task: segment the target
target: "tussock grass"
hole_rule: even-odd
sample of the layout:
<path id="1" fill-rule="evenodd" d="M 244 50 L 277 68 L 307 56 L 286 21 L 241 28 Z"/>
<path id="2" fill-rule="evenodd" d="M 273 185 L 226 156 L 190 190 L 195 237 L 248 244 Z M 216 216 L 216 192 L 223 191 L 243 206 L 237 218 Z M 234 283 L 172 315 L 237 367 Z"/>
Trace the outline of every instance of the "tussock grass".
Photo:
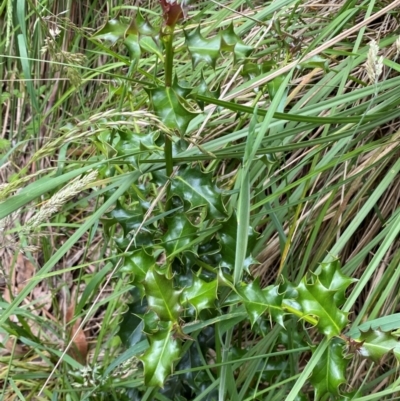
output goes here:
<path id="1" fill-rule="evenodd" d="M 94 40 L 92 34 L 117 14 L 130 19 L 137 5 L 153 25 L 161 24 L 161 11 L 156 1 L 139 1 L 135 6 L 119 1 L 73 1 L 28 2 L 3 0 L 0 4 L 0 77 L 0 264 L 4 287 L 18 287 L 9 302 L 1 301 L 0 329 L 4 346 L 0 362 L 2 399 L 96 399 L 128 399 L 143 382 L 142 368 L 137 358 L 145 349 L 125 347 L 117 332 L 132 296 L 129 277 L 119 271 L 123 256 L 114 241 L 104 234 L 105 216 L 131 188 L 150 206 L 141 227 L 161 220 L 165 187 L 152 185 L 149 177 L 156 168 L 153 158 L 134 165 L 134 156 L 148 151 L 138 147 L 121 157 L 105 138 L 115 127 L 142 135 L 148 127 L 172 137 L 172 131 L 147 108 L 146 79 L 160 73 L 159 61 L 154 54 L 144 54 L 135 73 L 126 61 L 126 49 L 117 45 L 111 48 Z M 223 103 L 209 104 L 188 126 L 185 149 L 176 151 L 176 166 L 200 162 L 205 171 L 213 173 L 225 196 L 227 210 L 248 211 L 250 225 L 258 235 L 251 253 L 258 262 L 251 265 L 251 273 L 265 286 L 284 278 L 295 283 L 333 257 L 339 256 L 346 274 L 359 281 L 350 287 L 344 310 L 349 312 L 352 325 L 398 313 L 400 243 L 399 180 L 400 99 L 398 95 L 400 39 L 396 7 L 378 2 L 328 2 L 279 0 L 274 2 L 237 1 L 199 2 L 189 8 L 188 32 L 200 25 L 203 36 L 211 37 L 231 23 L 245 44 L 255 48 L 250 60 L 256 64 L 273 63 L 274 72 L 260 71 L 254 76 L 246 74 L 243 65 L 224 54 L 214 69 L 192 68 L 181 31 L 176 34 L 176 73 L 179 79 L 197 86 L 202 76 L 211 88 L 220 88 L 220 101 L 235 101 L 235 106 Z M 296 340 L 284 372 L 278 373 L 267 387 L 259 376 L 260 360 L 252 357 L 273 353 L 284 331 L 275 325 L 266 336 L 256 335 L 246 323 L 230 335 L 243 346 L 243 357 L 225 371 L 226 364 L 204 370 L 209 376 L 219 378 L 195 400 L 206 399 L 207 391 L 226 386 L 237 387 L 237 399 L 294 400 L 301 391 L 313 398 L 306 381 L 327 345 L 314 328 L 309 328 L 306 339 L 319 345 L 312 356 L 296 353 L 303 346 Z M 400 391 L 395 357 L 389 357 L 374 366 L 355 356 L 349 364 L 347 391 L 359 390 L 352 399 L 390 400 Z M 237 193 L 244 184 L 241 164 L 249 138 L 256 143 L 248 168 L 248 199 Z M 72 337 L 83 332 L 89 348 L 87 367 L 66 349 L 75 347 Z M 10 273 L 21 270 L 17 257 L 23 254 L 34 270 L 32 277 L 13 284 Z M 287 89 L 271 99 L 265 88 L 278 76 L 288 79 Z M 149 388 L 141 399 L 170 399 Z M 294 318 L 288 322 L 288 330 L 297 331 L 298 321 Z M 51 305 L 42 306 L 41 297 L 51 294 Z M 291 120 L 277 117 L 277 113 L 289 113 L 297 117 Z M 75 307 L 72 319 L 65 318 L 70 305 Z M 209 364 L 225 362 L 209 354 Z M 248 398 L 249 389 L 256 388 L 257 398 Z M 241 106 L 259 110 L 257 117 Z M 233 272 L 238 283 L 242 270 Z M 155 151 L 157 162 L 163 163 L 162 156 Z M 240 235 L 247 243 L 247 232 Z"/>

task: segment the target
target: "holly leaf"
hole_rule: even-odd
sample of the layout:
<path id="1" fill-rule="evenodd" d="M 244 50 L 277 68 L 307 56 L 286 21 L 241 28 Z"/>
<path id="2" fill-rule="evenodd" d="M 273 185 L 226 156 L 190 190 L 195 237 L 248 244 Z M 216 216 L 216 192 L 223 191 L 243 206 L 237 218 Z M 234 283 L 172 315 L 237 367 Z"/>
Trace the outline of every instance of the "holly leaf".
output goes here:
<path id="1" fill-rule="evenodd" d="M 156 54 L 159 59 L 163 62 L 164 62 L 164 57 L 162 51 L 159 47 L 155 40 L 152 37 L 148 36 L 144 36 L 139 39 L 139 44 L 141 49 L 151 54 Z"/>
<path id="2" fill-rule="evenodd" d="M 106 214 L 107 219 L 102 219 L 105 229 L 106 234 L 110 237 L 110 228 L 117 223 L 119 223 L 123 229 L 124 235 L 125 236 L 130 232 L 139 226 L 143 220 L 143 212 L 140 207 L 136 207 L 130 210 L 124 208 L 120 202 L 117 202 L 116 207 L 110 212 Z"/>
<path id="3" fill-rule="evenodd" d="M 317 317 L 318 320 L 317 327 L 321 332 L 330 338 L 330 337 L 339 335 L 348 322 L 347 313 L 341 311 L 337 308 L 335 298 L 336 291 L 328 289 L 321 283 L 318 276 L 315 276 L 314 281 L 308 284 L 306 277 L 304 277 L 296 288 L 298 292 L 298 302 L 300 303 L 305 314 Z"/>
<path id="4" fill-rule="evenodd" d="M 114 148 L 117 153 L 115 156 L 124 156 L 124 160 L 132 163 L 133 165 L 138 166 L 138 162 L 140 162 L 140 157 L 147 156 L 150 154 L 150 151 L 161 150 L 161 148 L 156 145 L 156 141 L 160 133 L 150 131 L 146 132 L 138 133 L 126 132 L 119 129 L 113 143 Z"/>
<path id="5" fill-rule="evenodd" d="M 124 262 L 120 270 L 121 272 L 128 273 L 132 274 L 133 278 L 133 283 L 137 285 L 141 283 L 145 280 L 147 272 L 155 266 L 156 264 L 154 257 L 150 255 L 142 248 L 129 253 L 124 257 Z"/>
<path id="6" fill-rule="evenodd" d="M 121 40 L 127 48 L 130 56 L 130 61 L 139 61 L 141 54 L 141 48 L 146 51 L 157 54 L 162 60 L 163 58 L 162 53 L 153 38 L 157 36 L 157 30 L 145 19 L 143 17 L 139 11 L 129 25 L 117 19 L 108 20 L 104 26 L 97 32 L 93 36 L 94 38 L 107 41 L 112 46 L 119 40 Z"/>
<path id="7" fill-rule="evenodd" d="M 340 386 L 347 382 L 345 375 L 346 369 L 350 359 L 344 357 L 343 352 L 343 343 L 338 341 L 332 341 L 314 369 L 310 380 L 315 389 L 315 400 L 320 400 L 325 394 L 330 394 L 336 397 L 340 396 Z"/>
<path id="8" fill-rule="evenodd" d="M 149 95 L 155 112 L 166 126 L 171 129 L 175 129 L 184 134 L 191 120 L 198 115 L 193 111 L 188 102 L 181 97 L 172 87 L 158 87 L 153 89 L 146 89 Z"/>
<path id="9" fill-rule="evenodd" d="M 193 276 L 193 282 L 191 286 L 183 290 L 181 298 L 182 302 L 186 301 L 191 304 L 195 309 L 198 314 L 201 310 L 214 307 L 214 303 L 217 297 L 217 290 L 218 284 L 216 279 L 210 282 L 206 282 L 200 279 L 196 276 Z"/>
<path id="10" fill-rule="evenodd" d="M 162 387 L 166 379 L 172 372 L 173 364 L 179 357 L 181 346 L 179 341 L 173 337 L 173 324 L 169 323 L 167 327 L 148 337 L 149 343 L 150 345 L 144 355 L 139 358 L 142 362 L 144 366 L 145 385 L 149 387 L 153 386 Z"/>
<path id="11" fill-rule="evenodd" d="M 275 95 L 277 94 L 279 89 L 286 78 L 287 77 L 283 74 L 268 82 L 267 85 L 268 92 L 271 100 L 274 99 Z"/>
<path id="12" fill-rule="evenodd" d="M 129 57 L 131 61 L 136 62 L 140 59 L 141 55 L 141 47 L 139 43 L 139 39 L 138 35 L 128 33 L 124 41 L 125 46 L 126 46 L 129 53 Z"/>
<path id="13" fill-rule="evenodd" d="M 174 290 L 173 285 L 173 281 L 168 279 L 163 275 L 159 273 L 153 268 L 148 271 L 144 280 L 143 283 L 148 304 L 150 310 L 154 311 L 162 321 L 178 322 L 181 306 L 179 300 L 180 299 L 181 291 Z"/>
<path id="14" fill-rule="evenodd" d="M 279 286 L 270 286 L 263 289 L 262 291 L 265 297 L 266 301 L 269 306 L 268 310 L 273 320 L 278 323 L 284 328 L 283 317 L 284 313 L 282 307 L 281 307 L 284 296 L 284 294 L 279 292 Z"/>
<path id="15" fill-rule="evenodd" d="M 235 62 L 241 59 L 247 58 L 251 53 L 254 49 L 252 47 L 245 45 L 238 35 L 234 32 L 233 22 L 227 28 L 219 32 L 219 36 L 221 37 L 221 50 L 229 51 L 234 53 Z"/>
<path id="16" fill-rule="evenodd" d="M 152 335 L 158 332 L 159 328 L 159 324 L 160 320 L 158 316 L 154 311 L 150 310 L 145 313 L 145 314 L 141 316 L 143 320 L 143 332 L 148 335 Z"/>
<path id="17" fill-rule="evenodd" d="M 398 362 L 400 362 L 400 344 L 397 337 L 390 332 L 385 332 L 379 329 L 377 330 L 370 329 L 364 332 L 361 330 L 360 335 L 357 339 L 358 344 L 357 349 L 358 353 L 367 358 L 368 358 L 377 363 L 379 363 L 383 356 L 391 352 L 392 351 Z"/>
<path id="18" fill-rule="evenodd" d="M 306 61 L 299 64 L 299 68 L 308 69 L 312 69 L 321 68 L 325 73 L 329 72 L 329 61 L 325 58 L 318 55 L 317 55 Z"/>
<path id="19" fill-rule="evenodd" d="M 204 370 L 193 371 L 192 369 L 198 367 L 203 366 L 203 361 L 204 361 L 202 352 L 205 352 L 209 347 L 205 340 L 206 336 L 205 335 L 201 335 L 196 338 L 196 344 L 194 343 L 190 346 L 188 350 L 184 354 L 176 367 L 177 370 L 185 370 L 185 373 L 180 374 L 181 380 L 180 378 L 181 383 L 184 383 L 189 386 L 192 390 L 197 391 L 206 383 L 210 382 L 210 378 L 205 374 Z M 173 394 L 169 399 L 171 400 L 174 399 Z"/>
<path id="20" fill-rule="evenodd" d="M 186 202 L 190 204 L 189 210 L 205 206 L 210 217 L 218 219 L 224 218 L 226 213 L 223 205 L 221 196 L 222 192 L 212 181 L 212 174 L 202 173 L 198 167 L 194 168 L 190 167 L 185 169 L 180 170 L 173 180 L 171 186 L 171 194 L 178 196 Z"/>
<path id="21" fill-rule="evenodd" d="M 158 34 L 158 29 L 157 29 L 151 25 L 147 18 L 144 18 L 140 11 L 141 10 L 137 10 L 135 17 L 132 20 L 131 26 L 132 32 L 138 34 L 142 36 L 149 36 L 156 37 Z"/>
<path id="22" fill-rule="evenodd" d="M 262 290 L 260 287 L 260 279 L 258 278 L 251 283 L 243 286 L 238 289 L 239 294 L 242 298 L 243 303 L 249 315 L 249 318 L 252 325 L 267 311 L 268 311 L 273 319 L 283 326 L 283 310 L 281 306 L 283 298 L 283 294 L 279 294 L 278 287 L 271 286 Z"/>
<path id="23" fill-rule="evenodd" d="M 345 301 L 345 292 L 349 285 L 358 280 L 349 277 L 345 275 L 341 272 L 340 264 L 339 260 L 335 260 L 328 263 L 323 263 L 318 274 L 319 279 L 322 284 L 328 289 L 335 291 L 334 299 L 337 307 L 343 305 Z"/>
<path id="24" fill-rule="evenodd" d="M 220 262 L 221 266 L 227 267 L 231 269 L 234 267 L 235 261 L 236 244 L 237 232 L 238 223 L 237 222 L 236 215 L 233 213 L 226 221 L 222 222 L 222 226 L 218 233 L 219 240 L 221 247 L 220 253 L 222 258 Z M 250 225 L 248 228 L 248 234 L 249 240 L 247 249 L 250 251 L 253 247 L 256 240 L 256 234 Z M 244 268 L 248 271 L 250 265 L 257 263 L 251 256 L 249 252 L 248 253 L 244 262 Z"/>
<path id="25" fill-rule="evenodd" d="M 185 41 L 192 58 L 193 66 L 196 67 L 202 61 L 215 68 L 216 62 L 220 55 L 221 45 L 221 39 L 218 35 L 210 39 L 207 39 L 203 37 L 200 31 L 200 25 L 192 33 L 188 33 L 184 30 L 185 37 Z"/>
<path id="26" fill-rule="evenodd" d="M 192 91 L 190 95 L 190 97 L 195 99 L 201 110 L 204 110 L 204 105 L 205 107 L 204 101 L 198 100 L 195 95 L 200 95 L 210 97 L 216 99 L 218 99 L 220 95 L 220 90 L 219 86 L 214 90 L 210 90 L 204 78 L 203 73 L 201 73 L 201 78 L 199 84 Z"/>
<path id="27" fill-rule="evenodd" d="M 142 301 L 142 297 L 138 288 L 133 288 L 130 292 L 132 299 L 128 306 L 128 310 L 122 317 L 122 321 L 119 327 L 118 334 L 121 340 L 122 344 L 126 347 L 132 347 L 140 341 L 142 340 L 143 336 L 142 329 L 143 331 L 143 321 L 141 317 L 146 311 L 147 308 L 147 304 L 145 300 Z"/>
<path id="28" fill-rule="evenodd" d="M 268 60 L 260 64 L 258 64 L 248 61 L 244 63 L 243 68 L 241 72 L 241 75 L 248 79 L 252 79 L 260 75 L 270 71 L 274 68 L 276 67 L 276 62 L 272 60 Z"/>
<path id="29" fill-rule="evenodd" d="M 112 19 L 107 21 L 103 27 L 92 36 L 97 39 L 101 39 L 107 41 L 110 45 L 114 45 L 119 39 L 123 38 L 128 27 L 127 25 L 116 19 Z"/>
<path id="30" fill-rule="evenodd" d="M 267 362 L 263 365 L 262 372 L 261 376 L 263 380 L 270 382 L 276 382 L 278 377 L 281 380 L 288 378 L 290 375 L 290 366 L 286 358 L 280 357 L 275 357 L 277 358 L 270 357 Z"/>
<path id="31" fill-rule="evenodd" d="M 175 75 L 172 87 L 177 94 L 182 98 L 186 99 L 191 92 L 192 92 L 193 88 L 186 86 L 181 86 L 183 85 L 181 81 L 181 83 L 179 83 L 177 75 Z"/>
<path id="32" fill-rule="evenodd" d="M 176 254 L 178 250 L 182 251 L 185 246 L 190 243 L 194 236 L 197 231 L 197 228 L 191 224 L 186 215 L 182 214 L 177 214 L 173 217 L 165 219 L 168 227 L 167 231 L 162 237 L 164 247 L 166 250 L 167 256 L 170 256 Z"/>

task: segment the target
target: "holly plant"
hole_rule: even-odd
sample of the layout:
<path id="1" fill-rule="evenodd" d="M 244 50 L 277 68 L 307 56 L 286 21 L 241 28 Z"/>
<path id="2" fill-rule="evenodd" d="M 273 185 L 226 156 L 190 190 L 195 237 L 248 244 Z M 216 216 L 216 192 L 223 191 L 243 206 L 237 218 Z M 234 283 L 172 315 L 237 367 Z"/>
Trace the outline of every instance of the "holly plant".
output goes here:
<path id="1" fill-rule="evenodd" d="M 257 64 L 251 57 L 253 49 L 240 39 L 232 22 L 212 33 L 190 22 L 190 6 L 187 1 L 160 0 L 161 10 L 159 18 L 151 21 L 138 9 L 133 17 L 109 19 L 92 37 L 101 50 L 123 63 L 127 80 L 119 83 L 112 93 L 120 98 L 122 108 L 129 111 L 130 98 L 139 96 L 142 109 L 157 118 L 139 126 L 133 121 L 131 130 L 115 121 L 114 128 L 97 135 L 96 146 L 113 161 L 104 170 L 105 177 L 136 171 L 139 178 L 124 194 L 102 220 L 105 237 L 115 245 L 115 255 L 123 255 L 117 274 L 130 284 L 128 311 L 121 318 L 119 335 L 126 349 L 119 364 L 136 355 L 144 377 L 126 391 L 134 399 L 181 400 L 230 400 L 261 399 L 274 384 L 290 376 L 290 372 L 300 370 L 304 359 L 311 358 L 320 343 L 326 345 L 307 381 L 313 390 L 315 399 L 351 399 L 351 391 L 345 385 L 347 381 L 346 370 L 351 358 L 365 357 L 377 363 L 388 353 L 399 359 L 400 349 L 395 335 L 378 327 L 347 334 L 350 315 L 343 307 L 346 301 L 346 292 L 355 282 L 343 273 L 339 261 L 333 257 L 297 282 L 279 278 L 274 283 L 253 277 L 251 268 L 257 264 L 252 251 L 259 235 L 249 221 L 250 211 L 246 206 L 250 190 L 249 165 L 259 158 L 257 144 L 260 140 L 254 128 L 258 121 L 257 109 L 249 108 L 254 115 L 244 154 L 215 155 L 203 148 L 194 134 L 199 126 L 199 118 L 209 105 L 221 111 L 226 106 L 234 109 L 235 102 L 218 102 L 220 89 L 213 86 L 212 76 L 220 67 L 220 59 L 227 58 L 250 79 L 273 68 L 273 63 Z M 217 182 L 210 166 L 225 162 L 239 184 Z M 268 84 L 272 102 L 285 88 L 289 75 Z M 191 63 L 193 72 L 191 77 L 181 75 L 181 63 Z M 140 65 L 150 54 L 154 63 L 151 74 Z M 193 146 L 200 151 L 198 161 L 188 157 Z M 265 163 L 274 163 L 274 156 L 264 152 Z M 304 400 L 309 389 L 306 385 L 298 394 Z M 264 352 L 269 347 L 275 350 L 271 355 Z M 113 196 L 110 190 L 103 197 Z"/>

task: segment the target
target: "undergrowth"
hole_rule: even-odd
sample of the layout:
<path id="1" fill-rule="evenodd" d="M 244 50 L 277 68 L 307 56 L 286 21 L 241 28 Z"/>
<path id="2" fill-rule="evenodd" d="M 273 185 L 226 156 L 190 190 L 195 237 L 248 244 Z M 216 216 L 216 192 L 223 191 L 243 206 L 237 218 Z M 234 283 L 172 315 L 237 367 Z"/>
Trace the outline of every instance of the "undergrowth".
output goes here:
<path id="1" fill-rule="evenodd" d="M 399 44 L 397 11 L 400 1 L 386 2 L 364 1 L 324 2 L 280 0 L 269 2 L 245 0 L 199 2 L 189 1 L 138 1 L 133 5 L 119 1 L 4 1 L 0 3 L 1 39 L 0 236 L 2 291 L 0 323 L 1 352 L 0 363 L 2 400 L 24 400 L 393 400 L 399 395 L 398 363 L 400 359 L 398 298 L 400 209 L 399 204 Z"/>

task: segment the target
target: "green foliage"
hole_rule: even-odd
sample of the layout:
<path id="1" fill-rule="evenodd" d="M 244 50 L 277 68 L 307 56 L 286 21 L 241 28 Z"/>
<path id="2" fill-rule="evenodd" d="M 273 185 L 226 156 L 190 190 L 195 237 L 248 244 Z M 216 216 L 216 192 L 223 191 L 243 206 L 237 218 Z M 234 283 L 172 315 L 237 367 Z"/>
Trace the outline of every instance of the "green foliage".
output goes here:
<path id="1" fill-rule="evenodd" d="M 146 273 L 154 267 L 156 262 L 154 258 L 151 254 L 148 254 L 144 248 L 140 249 L 137 249 L 132 252 L 129 252 L 124 258 L 124 262 L 120 270 L 123 272 L 129 273 L 131 278 L 136 285 L 140 286 L 146 277 Z"/>
<path id="2" fill-rule="evenodd" d="M 220 55 L 221 47 L 221 38 L 217 36 L 211 39 L 207 39 L 203 37 L 200 31 L 200 27 L 198 27 L 193 31 L 187 34 L 185 31 L 186 44 L 190 52 L 192 58 L 193 66 L 196 67 L 199 63 L 204 62 L 214 68 L 216 64 L 217 60 Z"/>
<path id="3" fill-rule="evenodd" d="M 320 282 L 325 288 L 329 290 L 334 291 L 334 297 L 333 297 L 335 304 L 339 307 L 344 304 L 345 300 L 345 293 L 348 287 L 353 283 L 357 281 L 356 279 L 353 279 L 343 274 L 340 268 L 340 263 L 337 259 L 329 263 L 323 263 L 319 272 L 318 273 L 318 278 Z"/>
<path id="4" fill-rule="evenodd" d="M 181 291 L 175 291 L 173 288 L 173 283 L 172 279 L 167 279 L 164 275 L 159 273 L 153 269 L 148 271 L 144 280 L 143 283 L 145 289 L 145 293 L 149 308 L 157 314 L 160 320 L 170 322 L 177 323 L 181 307 L 179 302 Z"/>
<path id="5" fill-rule="evenodd" d="M 356 338 L 355 344 L 350 342 L 351 346 L 355 347 L 359 354 L 372 360 L 379 363 L 384 356 L 389 353 L 393 353 L 397 360 L 400 361 L 400 345 L 398 341 L 398 337 L 390 332 L 384 332 L 380 330 L 375 330 L 371 329 L 365 332 L 361 331 L 361 335 Z"/>
<path id="6" fill-rule="evenodd" d="M 237 238 L 237 218 L 235 214 L 232 214 L 227 220 L 223 221 L 220 229 L 218 232 L 218 240 L 220 245 L 221 253 L 221 265 L 230 268 L 228 269 L 233 269 L 235 263 L 235 259 Z M 252 249 L 256 239 L 256 236 L 253 229 L 250 227 L 248 227 L 248 239 L 249 243 L 248 250 Z M 250 265 L 256 262 L 251 256 L 248 251 L 247 253 L 243 268 L 247 271 Z"/>
<path id="7" fill-rule="evenodd" d="M 143 51 L 155 54 L 163 59 L 162 53 L 160 48 L 157 44 L 155 40 L 158 34 L 157 30 L 151 26 L 149 22 L 145 20 L 140 12 L 137 12 L 135 17 L 131 20 L 130 24 L 122 22 L 121 20 L 117 19 L 108 20 L 102 28 L 96 32 L 93 36 L 96 39 L 105 41 L 111 45 L 115 45 L 118 41 L 122 41 L 128 50 L 131 61 L 138 62 L 141 56 Z"/>
<path id="8" fill-rule="evenodd" d="M 221 55 L 221 51 L 233 52 L 235 61 L 245 59 L 250 56 L 250 55 L 254 48 L 245 45 L 241 39 L 236 35 L 232 22 L 226 29 L 222 30 L 215 37 L 208 39 L 204 38 L 200 31 L 200 27 L 189 33 L 185 31 L 185 41 L 192 58 L 193 66 L 196 67 L 199 63 L 203 62 L 214 68 L 215 68 L 218 59 Z"/>
<path id="9" fill-rule="evenodd" d="M 163 386 L 165 379 L 171 372 L 173 362 L 179 357 L 180 345 L 178 340 L 173 337 L 173 326 L 171 322 L 157 332 L 149 336 L 149 342 L 150 344 L 148 349 L 140 359 L 143 363 L 145 370 L 145 385 L 150 386 Z"/>
<path id="10" fill-rule="evenodd" d="M 0 254 L 7 263 L 4 275 L 10 297 L 0 304 L 0 335 L 10 356 L 1 356 L 8 370 L 1 380 L 4 397 L 30 398 L 41 380 L 40 399 L 192 400 L 356 400 L 367 394 L 372 399 L 388 399 L 399 392 L 396 368 L 400 360 L 397 307 L 400 220 L 396 180 L 400 167 L 397 155 L 399 135 L 392 122 L 399 119 L 398 35 L 380 30 L 379 50 L 386 58 L 372 60 L 363 23 L 386 5 L 369 4 L 359 7 L 350 2 L 316 11 L 312 5 L 291 0 L 215 2 L 161 0 L 132 7 L 118 0 L 107 5 L 102 1 L 84 6 L 85 13 L 74 19 L 76 9 L 69 10 L 66 18 L 46 5 L 7 0 L 7 43 L 16 46 L 0 64 L 3 85 L 0 100 L 3 110 L 0 166 L 5 180 L 0 186 Z M 73 352 L 62 356 L 56 338 L 66 338 L 72 332 L 78 336 L 91 335 L 88 367 L 74 359 Z M 73 197 L 60 199 L 64 186 L 73 188 L 77 177 L 95 169 L 96 179 Z M 12 359 L 20 344 L 8 345 L 15 337 L 29 349 L 28 358 Z M 383 68 L 384 73 L 370 85 L 363 70 L 365 63 L 376 72 Z M 35 273 L 29 278 L 23 277 L 21 266 L 21 250 Z M 358 376 L 361 358 L 369 359 L 368 376 Z M 385 27 L 397 26 L 387 4 Z M 76 307 L 70 320 L 64 316 L 64 305 Z M 32 360 L 43 362 L 42 374 L 29 364 Z M 51 294 L 51 309 L 46 305 L 45 286 Z M 32 235 L 26 230 L 34 221 L 40 221 Z M 90 37 L 100 20 L 107 21 Z M 57 297 L 59 289 L 72 297 Z M 76 80 L 64 72 L 74 70 Z"/>
<path id="11" fill-rule="evenodd" d="M 221 40 L 221 50 L 226 51 L 233 52 L 235 61 L 242 60 L 248 58 L 254 49 L 250 46 L 245 45 L 238 35 L 235 33 L 233 23 L 232 23 L 225 29 L 220 31 L 218 35 L 220 36 Z"/>
<path id="12" fill-rule="evenodd" d="M 182 301 L 190 303 L 196 310 L 197 314 L 198 313 L 205 309 L 211 309 L 215 308 L 215 302 L 217 298 L 217 289 L 218 287 L 217 280 L 213 280 L 209 282 L 207 282 L 193 275 L 193 281 L 192 285 L 183 289 L 181 297 Z"/>
<path id="13" fill-rule="evenodd" d="M 195 167 L 193 168 L 189 168 L 181 169 L 179 173 L 173 179 L 171 187 L 171 194 L 179 197 L 187 204 L 186 209 L 189 211 L 200 207 L 204 207 L 208 214 L 208 217 L 216 219 L 222 219 L 227 215 L 222 200 L 222 191 L 213 183 L 211 174 L 204 173 L 200 171 L 199 167 Z"/>
<path id="14" fill-rule="evenodd" d="M 178 254 L 184 250 L 194 237 L 197 230 L 195 226 L 191 223 L 185 215 L 177 215 L 170 218 L 166 218 L 166 222 L 168 227 L 168 231 L 167 231 L 162 238 L 164 247 L 166 251 L 167 256 L 170 257 Z"/>
<path id="15" fill-rule="evenodd" d="M 154 110 L 168 128 L 177 130 L 183 133 L 185 133 L 190 121 L 197 115 L 193 110 L 192 112 L 190 105 L 179 94 L 174 88 L 166 87 L 160 87 L 148 90 Z"/>
<path id="16" fill-rule="evenodd" d="M 283 326 L 283 316 L 284 312 L 282 306 L 283 294 L 279 294 L 279 288 L 278 286 L 266 288 L 262 290 L 260 287 L 259 279 L 258 279 L 247 285 L 243 285 L 243 287 L 239 289 L 239 293 L 241 296 L 247 312 L 248 312 L 250 321 L 252 325 L 266 312 L 268 312 L 273 320 Z"/>
<path id="17" fill-rule="evenodd" d="M 320 282 L 319 275 L 312 278 L 311 282 L 308 282 L 307 278 L 303 278 L 300 283 L 296 288 L 298 292 L 298 300 L 302 307 L 305 313 L 318 318 L 317 328 L 329 338 L 339 335 L 348 323 L 348 314 L 340 310 L 337 306 L 335 300 L 335 291 L 327 288 Z"/>
<path id="18" fill-rule="evenodd" d="M 327 394 L 333 395 L 335 399 L 342 399 L 341 397 L 340 386 L 347 382 L 345 375 L 346 368 L 350 360 L 343 355 L 343 343 L 336 340 L 333 340 L 330 344 L 314 370 L 310 380 L 315 389 L 315 399 L 319 400 Z"/>

